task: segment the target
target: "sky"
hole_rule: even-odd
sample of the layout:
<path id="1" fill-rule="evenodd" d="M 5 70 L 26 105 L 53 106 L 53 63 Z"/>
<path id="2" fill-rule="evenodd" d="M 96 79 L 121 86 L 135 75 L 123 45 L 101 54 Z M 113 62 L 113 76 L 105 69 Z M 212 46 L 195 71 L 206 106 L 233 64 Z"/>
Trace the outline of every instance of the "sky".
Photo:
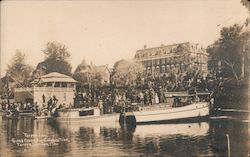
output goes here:
<path id="1" fill-rule="evenodd" d="M 243 24 L 249 15 L 246 8 L 240 2 L 240 0 L 139 0 L 135 1 L 129 0 L 96 0 L 92 1 L 88 0 L 71 0 L 66 1 L 58 0 L 48 1 L 44 0 L 28 1 L 13 1 L 1 1 L 1 73 L 2 77 L 6 72 L 7 66 L 10 62 L 17 49 L 25 53 L 27 58 L 26 62 L 34 67 L 45 58 L 42 52 L 46 47 L 46 43 L 50 41 L 56 41 L 65 44 L 71 54 L 70 62 L 73 67 L 73 72 L 76 67 L 84 59 L 89 63 L 100 65 L 108 64 L 111 67 L 117 61 L 121 59 L 132 59 L 136 51 L 144 46 L 151 47 L 176 43 L 189 42 L 199 43 L 205 48 L 219 38 L 221 28 L 225 26 L 229 26 L 235 23 Z"/>

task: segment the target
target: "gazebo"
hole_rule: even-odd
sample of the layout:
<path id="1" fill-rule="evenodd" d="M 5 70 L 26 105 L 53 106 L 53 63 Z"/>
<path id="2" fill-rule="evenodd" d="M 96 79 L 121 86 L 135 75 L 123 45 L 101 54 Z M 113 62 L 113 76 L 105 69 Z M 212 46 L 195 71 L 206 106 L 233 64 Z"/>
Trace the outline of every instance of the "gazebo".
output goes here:
<path id="1" fill-rule="evenodd" d="M 40 106 L 44 105 L 42 104 L 47 104 L 50 99 L 56 99 L 57 103 L 57 105 L 61 104 L 62 105 L 70 106 L 73 105 L 74 101 L 74 96 L 75 92 L 76 82 L 72 77 L 56 72 L 54 72 L 41 76 L 41 78 L 35 79 L 32 83 L 32 87 L 26 88 L 15 88 L 14 93 L 14 98 L 16 102 L 20 102 L 25 103 L 29 102 L 32 103 L 36 103 Z"/>

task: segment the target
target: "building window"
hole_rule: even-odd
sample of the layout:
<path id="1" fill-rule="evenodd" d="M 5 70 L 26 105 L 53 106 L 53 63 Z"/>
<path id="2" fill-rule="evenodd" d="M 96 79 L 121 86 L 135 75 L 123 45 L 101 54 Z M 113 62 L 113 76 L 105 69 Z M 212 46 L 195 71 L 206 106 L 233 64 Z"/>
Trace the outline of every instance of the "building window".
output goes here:
<path id="1" fill-rule="evenodd" d="M 172 57 L 171 60 L 171 64 L 175 64 L 176 62 L 176 57 Z"/>
<path id="2" fill-rule="evenodd" d="M 159 66 L 157 66 L 155 71 L 157 75 L 160 73 L 160 69 Z"/>
<path id="3" fill-rule="evenodd" d="M 152 60 L 152 66 L 154 66 L 156 62 L 154 61 L 156 60 Z"/>
<path id="4" fill-rule="evenodd" d="M 62 82 L 61 85 L 61 87 L 66 88 L 67 87 L 67 83 L 66 82 Z"/>
<path id="5" fill-rule="evenodd" d="M 170 69 L 170 65 L 167 65 L 166 67 L 166 71 L 167 73 Z"/>
<path id="6" fill-rule="evenodd" d="M 152 66 L 152 61 L 146 61 L 146 65 L 148 66 Z"/>
<path id="7" fill-rule="evenodd" d="M 156 65 L 159 65 L 160 63 L 160 59 L 157 59 L 156 61 Z"/>
<path id="8" fill-rule="evenodd" d="M 53 86 L 52 82 L 49 82 L 45 85 L 48 87 L 52 87 Z"/>
<path id="9" fill-rule="evenodd" d="M 166 71 L 165 70 L 165 66 L 163 66 L 165 65 L 161 66 L 161 73 L 165 73 Z"/>
<path id="10" fill-rule="evenodd" d="M 162 65 L 165 64 L 165 59 L 163 59 L 165 58 L 161 59 L 161 63 Z"/>
<path id="11" fill-rule="evenodd" d="M 68 84 L 69 86 L 68 87 L 70 88 L 74 88 L 74 83 L 70 83 Z"/>
<path id="12" fill-rule="evenodd" d="M 178 64 L 176 64 L 176 68 L 179 69 L 180 67 L 180 65 Z"/>
<path id="13" fill-rule="evenodd" d="M 60 87 L 60 83 L 58 82 L 56 82 L 54 87 Z"/>
<path id="14" fill-rule="evenodd" d="M 152 70 L 151 69 L 149 66 L 147 69 L 148 72 Z"/>

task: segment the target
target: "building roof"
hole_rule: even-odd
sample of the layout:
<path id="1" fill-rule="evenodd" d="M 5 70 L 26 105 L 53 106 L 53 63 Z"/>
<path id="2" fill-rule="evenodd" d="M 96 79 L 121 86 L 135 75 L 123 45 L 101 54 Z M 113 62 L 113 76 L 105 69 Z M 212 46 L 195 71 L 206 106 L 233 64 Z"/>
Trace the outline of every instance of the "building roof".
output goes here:
<path id="1" fill-rule="evenodd" d="M 53 72 L 42 76 L 40 77 L 42 78 L 34 80 L 33 83 L 37 83 L 39 82 L 43 83 L 50 82 L 67 82 L 74 83 L 78 82 L 71 77 L 57 72 Z"/>
<path id="2" fill-rule="evenodd" d="M 141 49 L 137 50 L 134 58 L 137 59 L 146 59 L 158 57 L 169 57 L 183 54 L 188 52 L 188 53 L 192 52 L 193 53 L 202 53 L 206 54 L 206 53 L 205 49 L 200 46 L 200 45 L 196 43 L 184 42 L 186 43 L 181 43 L 169 45 L 160 45 L 162 46 L 148 48 L 144 47 L 144 49 Z"/>

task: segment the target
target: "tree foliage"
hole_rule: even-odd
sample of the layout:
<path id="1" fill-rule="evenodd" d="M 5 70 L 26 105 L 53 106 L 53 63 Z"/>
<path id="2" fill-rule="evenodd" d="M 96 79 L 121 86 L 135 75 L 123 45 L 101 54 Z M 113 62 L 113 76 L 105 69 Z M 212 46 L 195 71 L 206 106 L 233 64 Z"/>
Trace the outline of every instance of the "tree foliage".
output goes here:
<path id="1" fill-rule="evenodd" d="M 101 66 L 97 66 L 90 64 L 92 65 L 88 65 L 84 59 L 77 67 L 74 72 L 73 76 L 75 80 L 77 80 L 81 88 L 88 86 L 91 86 L 98 87 L 102 86 L 102 80 L 105 74 L 103 69 L 97 68 Z"/>
<path id="2" fill-rule="evenodd" d="M 48 42 L 46 48 L 43 50 L 41 51 L 43 52 L 45 56 L 45 60 L 37 65 L 37 69 L 39 70 L 43 69 L 45 72 L 45 74 L 52 72 L 57 72 L 68 75 L 71 75 L 72 66 L 71 65 L 69 62 L 70 54 L 67 49 L 63 44 L 56 42 L 52 41 L 54 42 Z"/>
<path id="3" fill-rule="evenodd" d="M 249 0 L 241 0 L 241 2 L 248 10 L 249 12 L 250 10 L 250 4 Z"/>
<path id="4" fill-rule="evenodd" d="M 114 83 L 118 85 L 129 85 L 133 84 L 136 80 L 136 79 L 140 78 L 143 73 L 144 69 L 143 65 L 134 61 L 124 60 L 120 60 L 115 63 L 113 69 L 112 78 L 111 78 Z"/>
<path id="5" fill-rule="evenodd" d="M 23 84 L 27 83 L 28 81 L 31 77 L 33 69 L 30 65 L 26 64 L 25 60 L 26 58 L 25 54 L 18 50 L 17 50 L 15 54 L 12 59 L 11 63 L 8 65 L 7 70 L 8 75 L 13 79 L 16 83 Z"/>
<path id="6" fill-rule="evenodd" d="M 213 60 L 216 60 L 221 62 L 222 66 L 221 72 L 222 76 L 227 77 L 235 78 L 237 82 L 238 81 L 242 73 L 244 73 L 245 60 L 247 53 L 244 49 L 245 43 L 246 32 L 243 30 L 243 26 L 237 25 L 239 24 L 234 24 L 233 26 L 227 27 L 222 28 L 220 35 L 220 37 L 214 44 L 213 48 L 208 51 L 212 52 L 210 54 Z"/>
<path id="7" fill-rule="evenodd" d="M 88 83 L 88 77 L 87 72 L 88 72 L 90 67 L 89 66 L 84 59 L 76 68 L 73 75 L 74 79 L 78 81 L 81 85 L 84 85 Z"/>

